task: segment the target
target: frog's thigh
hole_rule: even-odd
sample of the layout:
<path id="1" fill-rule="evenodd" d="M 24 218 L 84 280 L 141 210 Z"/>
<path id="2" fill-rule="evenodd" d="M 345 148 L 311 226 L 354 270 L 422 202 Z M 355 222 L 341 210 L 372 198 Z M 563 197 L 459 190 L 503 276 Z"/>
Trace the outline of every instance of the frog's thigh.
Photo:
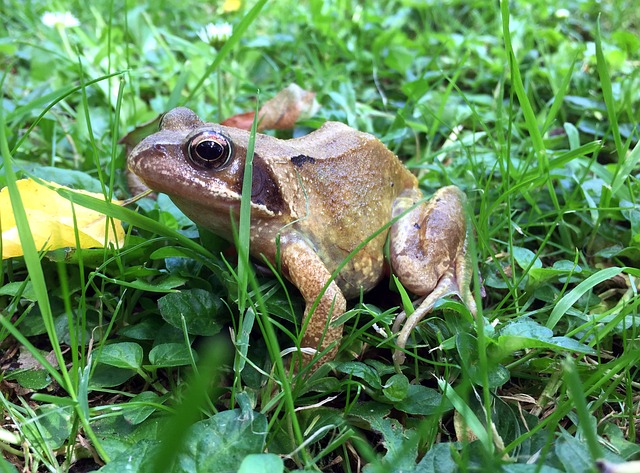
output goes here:
<path id="1" fill-rule="evenodd" d="M 335 319 L 344 313 L 346 309 L 346 300 L 334 280 L 330 283 L 310 317 L 309 312 L 331 275 L 318 256 L 305 241 L 292 238 L 283 238 L 281 242 L 281 260 L 283 267 L 287 272 L 292 283 L 297 286 L 306 302 L 305 319 L 306 329 L 302 339 L 301 348 L 309 347 L 322 351 L 330 345 L 335 342 L 335 346 L 322 358 L 328 360 L 335 356 L 342 333 L 342 326 L 334 327 L 329 325 L 330 319 Z M 309 362 L 310 357 L 304 357 Z"/>
<path id="2" fill-rule="evenodd" d="M 466 225 L 463 206 L 464 197 L 461 191 L 454 187 L 446 187 L 436 192 L 430 201 L 416 206 L 392 226 L 390 234 L 390 257 L 393 270 L 404 286 L 412 292 L 419 295 L 427 295 L 431 293 L 443 275 L 455 268 L 457 260 L 465 253 L 466 237 Z M 422 198 L 422 194 L 417 188 L 406 191 L 397 198 L 393 210 L 393 216 L 395 217 L 413 206 Z"/>

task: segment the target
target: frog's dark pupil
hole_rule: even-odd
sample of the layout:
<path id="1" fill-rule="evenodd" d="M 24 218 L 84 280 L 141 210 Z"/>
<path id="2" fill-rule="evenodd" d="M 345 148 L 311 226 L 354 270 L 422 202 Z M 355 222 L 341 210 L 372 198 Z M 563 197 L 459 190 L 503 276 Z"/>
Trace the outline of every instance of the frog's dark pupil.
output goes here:
<path id="1" fill-rule="evenodd" d="M 192 164 L 202 169 L 215 171 L 223 169 L 229 162 L 233 154 L 232 146 L 229 140 L 221 134 L 214 132 L 204 132 L 195 136 L 187 143 L 185 152 Z"/>
<path id="2" fill-rule="evenodd" d="M 196 145 L 196 153 L 205 161 L 210 163 L 211 165 L 216 166 L 215 161 L 219 160 L 224 157 L 224 148 L 219 142 L 212 140 L 206 140 L 201 142 Z"/>

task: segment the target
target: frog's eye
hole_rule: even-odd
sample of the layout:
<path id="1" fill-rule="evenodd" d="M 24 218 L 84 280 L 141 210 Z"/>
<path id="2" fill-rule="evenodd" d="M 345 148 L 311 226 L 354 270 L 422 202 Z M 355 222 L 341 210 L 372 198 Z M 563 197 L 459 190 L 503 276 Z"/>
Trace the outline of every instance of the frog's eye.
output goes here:
<path id="1" fill-rule="evenodd" d="M 192 163 L 201 168 L 209 170 L 218 170 L 224 167 L 230 160 L 233 153 L 233 148 L 228 138 L 221 134 L 213 131 L 206 131 L 198 134 L 191 138 L 187 144 L 187 155 Z"/>

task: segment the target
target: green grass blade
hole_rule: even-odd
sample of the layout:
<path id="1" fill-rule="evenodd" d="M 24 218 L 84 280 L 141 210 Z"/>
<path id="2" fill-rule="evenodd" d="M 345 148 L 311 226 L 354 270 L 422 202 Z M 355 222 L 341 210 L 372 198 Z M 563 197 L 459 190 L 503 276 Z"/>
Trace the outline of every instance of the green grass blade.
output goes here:
<path id="1" fill-rule="evenodd" d="M 599 284 L 614 277 L 624 271 L 624 268 L 615 267 L 611 267 L 599 271 L 593 274 L 579 284 L 557 302 L 548 319 L 546 325 L 548 328 L 553 329 L 559 321 L 562 316 L 568 311 L 579 298 Z"/>

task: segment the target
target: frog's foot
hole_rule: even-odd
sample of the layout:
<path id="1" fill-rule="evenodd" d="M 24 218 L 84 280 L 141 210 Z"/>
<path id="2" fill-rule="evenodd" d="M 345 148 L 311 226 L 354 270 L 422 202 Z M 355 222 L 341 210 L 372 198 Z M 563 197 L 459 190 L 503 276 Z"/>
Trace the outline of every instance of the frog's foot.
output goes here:
<path id="1" fill-rule="evenodd" d="M 396 342 L 397 347 L 393 355 L 394 364 L 397 370 L 405 362 L 405 354 L 406 344 L 409 337 L 415 328 L 422 320 L 433 308 L 436 303 L 441 299 L 452 294 L 456 295 L 465 302 L 458 285 L 457 280 L 452 271 L 448 271 L 440 280 L 431 293 L 424 297 L 412 314 L 407 318 L 404 311 L 397 316 L 392 327 L 393 333 L 399 333 Z"/>

